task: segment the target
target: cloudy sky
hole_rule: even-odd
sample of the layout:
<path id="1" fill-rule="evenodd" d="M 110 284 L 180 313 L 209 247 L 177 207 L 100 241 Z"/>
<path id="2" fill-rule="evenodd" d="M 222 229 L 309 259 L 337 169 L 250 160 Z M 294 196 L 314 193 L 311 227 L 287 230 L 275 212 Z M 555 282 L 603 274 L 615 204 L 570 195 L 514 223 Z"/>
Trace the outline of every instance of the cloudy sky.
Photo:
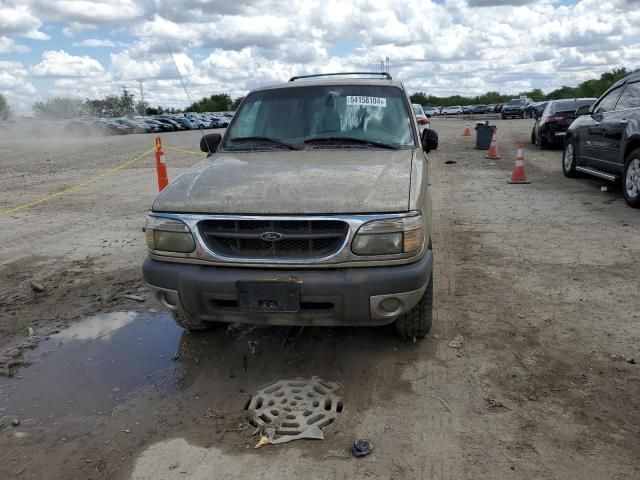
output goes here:
<path id="1" fill-rule="evenodd" d="M 380 60 L 389 56 L 392 75 L 403 81 L 410 90 L 439 95 L 473 95 L 490 90 L 517 92 L 536 87 L 548 91 L 563 85 L 573 85 L 616 67 L 640 68 L 640 0 L 137 0 L 0 0 L 0 90 L 19 113 L 29 113 L 34 100 L 55 96 L 98 97 L 127 88 L 138 90 L 138 80 L 143 80 L 146 99 L 153 105 L 183 106 L 188 103 L 164 43 L 169 42 L 192 99 L 224 91 L 238 97 L 257 85 L 288 79 L 293 74 L 353 70 L 379 70 Z"/>

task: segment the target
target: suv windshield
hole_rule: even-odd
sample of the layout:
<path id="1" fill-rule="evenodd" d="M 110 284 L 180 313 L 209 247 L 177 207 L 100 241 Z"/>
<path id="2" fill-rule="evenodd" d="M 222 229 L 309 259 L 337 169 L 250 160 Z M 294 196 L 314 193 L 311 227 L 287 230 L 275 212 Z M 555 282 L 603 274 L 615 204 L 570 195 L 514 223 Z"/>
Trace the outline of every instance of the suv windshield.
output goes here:
<path id="1" fill-rule="evenodd" d="M 521 106 L 525 104 L 525 101 L 523 100 L 512 100 L 507 103 L 507 106 Z"/>
<path id="2" fill-rule="evenodd" d="M 310 148 L 339 146 L 343 148 L 347 145 L 356 148 L 371 147 L 410 148 L 416 145 L 406 98 L 402 90 L 396 87 L 368 85 L 316 85 L 263 90 L 252 93 L 245 99 L 225 137 L 222 149 L 227 150 L 245 150 L 259 148 Z"/>

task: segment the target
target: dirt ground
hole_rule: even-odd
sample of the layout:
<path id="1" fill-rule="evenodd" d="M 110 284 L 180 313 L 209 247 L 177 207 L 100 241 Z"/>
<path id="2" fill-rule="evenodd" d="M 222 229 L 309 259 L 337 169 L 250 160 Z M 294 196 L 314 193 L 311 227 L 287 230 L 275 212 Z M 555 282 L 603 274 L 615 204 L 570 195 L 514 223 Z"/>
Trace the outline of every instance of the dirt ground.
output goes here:
<path id="1" fill-rule="evenodd" d="M 640 212 L 627 207 L 618 188 L 596 179 L 568 179 L 562 176 L 559 150 L 540 151 L 525 143 L 525 156 L 530 185 L 508 185 L 517 142 L 529 140 L 531 120 L 497 121 L 502 160 L 490 161 L 474 148 L 474 137 L 463 137 L 464 120 L 436 119 L 431 123 L 440 135 L 440 148 L 429 156 L 434 207 L 435 315 L 431 337 L 415 343 L 401 341 L 388 329 L 223 328 L 200 334 L 184 334 L 148 297 L 139 270 L 146 248 L 141 226 L 157 190 L 152 156 L 40 205 L 0 217 L 0 435 L 0 478 L 61 479 L 210 479 L 214 478 L 313 479 L 640 479 L 640 268 Z M 152 147 L 152 135 L 100 138 L 32 141 L 0 137 L 0 212 L 48 196 L 122 164 Z M 259 438 L 245 420 L 244 409 L 251 393 L 277 379 L 316 376 L 339 383 L 344 409 L 325 430 L 325 440 L 307 440 L 253 449 Z M 197 161 L 199 155 L 167 150 L 170 179 Z M 197 151 L 197 132 L 163 134 L 166 145 Z M 350 455 L 350 444 L 359 437 L 372 440 L 374 453 L 358 460 Z M 146 301 L 124 298 L 128 294 L 141 295 Z"/>

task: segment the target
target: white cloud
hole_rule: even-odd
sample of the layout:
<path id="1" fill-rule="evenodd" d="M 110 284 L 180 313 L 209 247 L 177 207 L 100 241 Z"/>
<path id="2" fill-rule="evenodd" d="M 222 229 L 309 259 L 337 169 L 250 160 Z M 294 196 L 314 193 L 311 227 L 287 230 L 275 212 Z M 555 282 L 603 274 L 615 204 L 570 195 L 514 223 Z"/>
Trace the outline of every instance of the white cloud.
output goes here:
<path id="1" fill-rule="evenodd" d="M 38 30 L 42 24 L 41 20 L 34 15 L 26 5 L 10 6 L 9 1 L 5 7 L 0 2 L 0 35 L 4 35 L 15 34 L 20 35 L 37 40 L 46 40 L 50 37 Z"/>
<path id="2" fill-rule="evenodd" d="M 32 102 L 37 91 L 33 84 L 28 79 L 28 71 L 21 62 L 0 60 L 0 92 L 6 96 L 10 104 L 15 111 L 19 113 L 26 113 L 30 111 Z"/>
<path id="3" fill-rule="evenodd" d="M 62 30 L 63 35 L 68 38 L 72 38 L 77 34 L 83 31 L 88 30 L 94 30 L 97 28 L 95 25 L 83 24 L 75 22 L 71 22 L 65 27 Z"/>
<path id="4" fill-rule="evenodd" d="M 109 62 L 100 62 L 97 55 L 74 56 L 55 43 L 43 44 L 42 61 L 27 68 L 21 83 L 28 83 L 32 77 L 54 77 L 50 84 L 39 88 L 42 96 L 70 90 L 88 96 L 120 91 L 120 85 L 136 87 L 136 79 L 145 79 L 145 93 L 151 103 L 179 106 L 187 102 L 165 44 L 168 40 L 192 98 L 226 91 L 235 97 L 260 84 L 285 80 L 295 74 L 362 69 L 378 71 L 380 60 L 389 56 L 394 77 L 404 81 L 410 91 L 420 90 L 437 95 L 473 95 L 487 91 L 515 92 L 536 87 L 548 91 L 565 84 L 574 85 L 616 67 L 640 67 L 640 2 L 627 0 L 578 0 L 573 4 L 557 0 L 395 0 L 248 0 L 233 2 L 226 0 L 55 0 L 0 0 L 0 53 L 22 53 L 26 47 L 17 37 L 44 38 L 52 28 L 60 28 L 68 38 L 93 30 L 92 38 L 74 41 L 73 47 L 110 48 Z M 5 73 L 5 88 L 19 88 Z"/>
<path id="5" fill-rule="evenodd" d="M 86 39 L 79 42 L 74 42 L 72 46 L 79 47 L 104 47 L 113 48 L 117 45 L 112 41 L 108 39 Z"/>
<path id="6" fill-rule="evenodd" d="M 143 9 L 132 0 L 58 0 L 54 1 L 48 0 L 32 0 L 33 9 L 41 13 L 47 18 L 82 24 L 98 25 L 101 24 L 114 24 L 133 20 L 139 17 L 143 13 Z"/>
<path id="7" fill-rule="evenodd" d="M 42 55 L 42 61 L 31 68 L 32 73 L 36 76 L 45 77 L 93 77 L 98 76 L 104 73 L 104 69 L 98 61 L 88 56 L 73 56 L 62 50 L 58 51 L 45 51 Z"/>
<path id="8" fill-rule="evenodd" d="M 16 44 L 14 40 L 8 37 L 0 36 L 0 54 L 5 53 L 10 53 L 14 52 L 19 53 L 26 53 L 30 51 L 30 50 L 27 46 L 23 45 Z"/>

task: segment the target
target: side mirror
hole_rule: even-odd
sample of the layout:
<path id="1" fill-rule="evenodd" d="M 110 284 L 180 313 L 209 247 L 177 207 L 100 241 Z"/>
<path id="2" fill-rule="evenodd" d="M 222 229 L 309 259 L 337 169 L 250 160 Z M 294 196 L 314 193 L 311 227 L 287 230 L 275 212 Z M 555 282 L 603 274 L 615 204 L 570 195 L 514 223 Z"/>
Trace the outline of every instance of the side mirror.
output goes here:
<path id="1" fill-rule="evenodd" d="M 425 128 L 422 132 L 421 137 L 422 147 L 424 151 L 428 153 L 432 150 L 436 150 L 438 146 L 438 134 L 433 129 Z"/>
<path id="2" fill-rule="evenodd" d="M 203 136 L 200 141 L 200 151 L 207 153 L 214 153 L 217 149 L 222 140 L 222 136 L 218 133 L 212 133 Z"/>
<path id="3" fill-rule="evenodd" d="M 575 116 L 578 117 L 583 115 L 587 115 L 590 113 L 591 105 L 581 105 L 575 112 Z"/>

